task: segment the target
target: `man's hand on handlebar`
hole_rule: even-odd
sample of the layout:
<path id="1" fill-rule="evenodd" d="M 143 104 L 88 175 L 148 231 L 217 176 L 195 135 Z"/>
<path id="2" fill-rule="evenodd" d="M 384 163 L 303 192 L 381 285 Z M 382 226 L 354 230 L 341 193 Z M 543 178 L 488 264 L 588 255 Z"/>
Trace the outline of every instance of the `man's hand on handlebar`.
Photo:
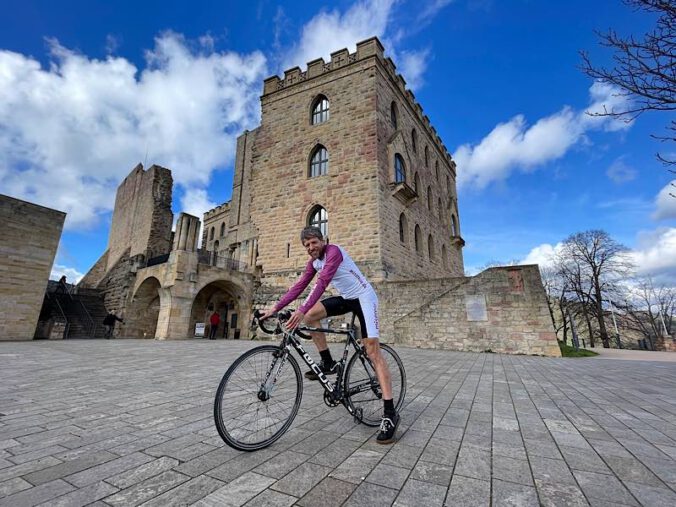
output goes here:
<path id="1" fill-rule="evenodd" d="M 305 314 L 299 310 L 294 311 L 289 319 L 285 324 L 286 328 L 291 331 L 298 327 L 303 320 Z"/>
<path id="2" fill-rule="evenodd" d="M 270 317 L 276 313 L 274 309 L 275 308 L 267 310 L 258 317 L 258 319 L 262 321 L 265 320 Z"/>

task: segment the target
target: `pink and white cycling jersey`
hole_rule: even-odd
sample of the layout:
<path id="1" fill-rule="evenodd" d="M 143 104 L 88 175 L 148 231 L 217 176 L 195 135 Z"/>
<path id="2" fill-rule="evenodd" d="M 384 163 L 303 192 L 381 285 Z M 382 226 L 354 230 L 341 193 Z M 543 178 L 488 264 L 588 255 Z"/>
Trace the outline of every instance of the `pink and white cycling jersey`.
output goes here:
<path id="1" fill-rule="evenodd" d="M 311 281 L 315 274 L 319 271 L 319 277 L 309 295 L 299 309 L 302 313 L 306 313 L 317 302 L 328 286 L 330 282 L 344 299 L 357 299 L 367 294 L 375 296 L 375 291 L 350 257 L 340 246 L 330 244 L 325 247 L 323 258 L 314 260 L 310 259 L 302 276 L 279 301 L 275 307 L 275 311 L 279 311 L 299 296 Z"/>

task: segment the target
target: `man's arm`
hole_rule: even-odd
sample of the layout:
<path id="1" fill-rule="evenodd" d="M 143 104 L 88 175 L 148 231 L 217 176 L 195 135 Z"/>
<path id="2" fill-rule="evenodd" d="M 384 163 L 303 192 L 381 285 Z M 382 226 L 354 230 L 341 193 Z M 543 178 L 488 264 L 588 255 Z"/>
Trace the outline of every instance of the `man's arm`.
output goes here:
<path id="1" fill-rule="evenodd" d="M 300 306 L 299 311 L 304 315 L 314 306 L 325 291 L 343 260 L 343 257 L 338 247 L 334 245 L 327 245 L 325 251 L 326 259 L 324 267 L 321 272 L 316 283 L 305 302 Z"/>
<path id="2" fill-rule="evenodd" d="M 312 264 L 312 259 L 307 263 L 305 271 L 301 277 L 285 294 L 274 307 L 273 312 L 274 313 L 279 311 L 297 298 L 309 284 L 316 272 Z"/>

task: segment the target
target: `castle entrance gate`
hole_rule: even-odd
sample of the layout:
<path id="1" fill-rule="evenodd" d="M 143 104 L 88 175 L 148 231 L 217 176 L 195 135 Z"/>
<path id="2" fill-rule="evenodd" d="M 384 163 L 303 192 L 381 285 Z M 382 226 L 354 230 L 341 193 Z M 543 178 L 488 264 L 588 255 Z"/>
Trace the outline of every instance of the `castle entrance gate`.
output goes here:
<path id="1" fill-rule="evenodd" d="M 125 331 L 128 336 L 134 338 L 155 338 L 160 307 L 161 286 L 159 280 L 154 277 L 150 277 L 143 281 L 136 291 L 128 308 L 125 318 L 126 327 Z"/>
<path id="2" fill-rule="evenodd" d="M 220 323 L 216 332 L 216 338 L 237 339 L 246 333 L 246 323 L 242 318 L 248 318 L 248 309 L 243 297 L 243 290 L 231 281 L 223 280 L 217 280 L 208 284 L 199 291 L 193 302 L 190 320 L 190 330 L 194 331 L 197 323 L 205 323 L 205 336 L 209 336 L 210 324 L 210 318 L 214 311 L 220 315 Z"/>

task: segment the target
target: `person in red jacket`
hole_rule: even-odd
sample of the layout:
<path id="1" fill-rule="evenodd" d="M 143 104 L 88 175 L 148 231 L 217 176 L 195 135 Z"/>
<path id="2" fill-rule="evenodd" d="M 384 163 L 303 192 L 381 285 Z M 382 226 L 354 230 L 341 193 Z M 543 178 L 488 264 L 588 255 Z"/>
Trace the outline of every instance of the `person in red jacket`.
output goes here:
<path id="1" fill-rule="evenodd" d="M 214 311 L 211 316 L 210 319 L 210 328 L 209 339 L 215 339 L 217 330 L 220 323 L 220 316 L 218 312 Z"/>

